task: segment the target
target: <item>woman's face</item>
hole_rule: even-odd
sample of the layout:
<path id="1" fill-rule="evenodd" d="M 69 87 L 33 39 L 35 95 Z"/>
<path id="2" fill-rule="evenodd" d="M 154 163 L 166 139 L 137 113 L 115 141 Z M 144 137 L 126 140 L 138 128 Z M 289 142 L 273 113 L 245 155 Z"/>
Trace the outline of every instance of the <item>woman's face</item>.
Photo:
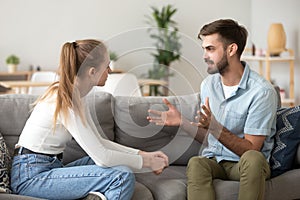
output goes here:
<path id="1" fill-rule="evenodd" d="M 107 52 L 104 57 L 105 58 L 103 63 L 100 65 L 99 69 L 96 73 L 95 75 L 98 80 L 96 85 L 99 86 L 104 86 L 106 81 L 108 77 L 108 74 L 112 72 L 111 71 L 110 66 L 109 67 L 110 61 L 109 55 Z"/>
<path id="2" fill-rule="evenodd" d="M 104 56 L 104 61 L 98 66 L 92 67 L 78 77 L 77 78 L 76 83 L 76 87 L 80 90 L 81 96 L 85 96 L 94 86 L 104 86 L 107 79 L 108 75 L 111 71 L 110 67 L 109 66 L 110 61 L 108 52 L 107 54 L 106 52 Z"/>

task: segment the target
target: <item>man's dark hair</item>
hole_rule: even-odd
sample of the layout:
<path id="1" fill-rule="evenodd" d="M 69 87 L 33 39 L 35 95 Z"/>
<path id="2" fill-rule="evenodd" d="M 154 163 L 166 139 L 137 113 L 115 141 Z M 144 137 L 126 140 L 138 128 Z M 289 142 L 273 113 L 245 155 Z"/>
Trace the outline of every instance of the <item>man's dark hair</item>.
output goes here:
<path id="1" fill-rule="evenodd" d="M 221 36 L 220 38 L 221 42 L 223 42 L 225 48 L 230 44 L 234 43 L 238 45 L 237 53 L 240 57 L 244 50 L 247 40 L 248 33 L 245 27 L 244 27 L 240 25 L 235 21 L 230 19 L 220 19 L 205 25 L 202 27 L 198 35 L 198 38 L 201 39 L 201 36 L 205 36 L 210 35 L 217 33 Z"/>

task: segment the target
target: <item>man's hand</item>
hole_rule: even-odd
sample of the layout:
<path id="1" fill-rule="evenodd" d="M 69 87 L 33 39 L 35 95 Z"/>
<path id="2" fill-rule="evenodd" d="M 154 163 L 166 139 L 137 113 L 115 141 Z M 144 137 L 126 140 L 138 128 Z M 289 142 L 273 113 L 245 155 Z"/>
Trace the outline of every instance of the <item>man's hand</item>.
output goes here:
<path id="1" fill-rule="evenodd" d="M 199 121 L 197 122 L 191 122 L 191 124 L 198 127 L 203 128 L 207 130 L 217 138 L 218 138 L 220 133 L 221 133 L 223 127 L 215 118 L 210 109 L 209 100 L 209 99 L 207 96 L 205 100 L 205 105 L 202 105 L 201 107 L 203 111 L 199 111 L 196 113 L 200 114 L 194 118 Z"/>
<path id="2" fill-rule="evenodd" d="M 210 109 L 208 96 L 205 100 L 205 104 L 201 107 L 203 111 L 198 111 L 199 116 L 195 117 L 198 121 L 197 123 L 195 122 L 191 122 L 192 125 L 205 129 L 211 134 L 225 146 L 229 149 L 236 154 L 240 156 L 245 152 L 249 150 L 255 150 L 260 151 L 261 148 L 266 137 L 261 135 L 250 135 L 245 133 L 245 137 L 244 138 L 240 138 L 235 135 L 232 133 L 225 127 L 216 120 Z"/>
<path id="3" fill-rule="evenodd" d="M 171 126 L 178 126 L 182 124 L 181 114 L 168 100 L 164 98 L 163 101 L 168 107 L 168 111 L 162 111 L 152 110 L 148 110 L 149 113 L 153 115 L 154 116 L 148 116 L 147 118 L 149 122 L 154 123 L 157 125 L 159 125 L 164 126 L 162 125 Z"/>

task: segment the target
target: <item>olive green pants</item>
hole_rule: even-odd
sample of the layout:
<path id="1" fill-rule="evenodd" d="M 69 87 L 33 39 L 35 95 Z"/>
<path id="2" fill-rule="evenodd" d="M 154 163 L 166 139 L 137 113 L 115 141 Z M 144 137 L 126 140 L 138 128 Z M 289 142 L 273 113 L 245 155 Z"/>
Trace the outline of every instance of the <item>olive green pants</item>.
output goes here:
<path id="1" fill-rule="evenodd" d="M 268 163 L 262 153 L 257 151 L 251 150 L 244 153 L 241 158 L 239 162 L 222 161 L 218 164 L 215 158 L 211 158 L 211 159 L 199 156 L 193 157 L 189 160 L 187 171 L 187 194 L 189 200 L 212 200 L 216 199 L 216 195 L 214 189 L 213 183 L 213 179 L 233 180 L 240 181 L 239 193 L 238 200 L 260 200 L 264 199 L 265 184 L 265 180 L 270 177 L 270 168 Z"/>

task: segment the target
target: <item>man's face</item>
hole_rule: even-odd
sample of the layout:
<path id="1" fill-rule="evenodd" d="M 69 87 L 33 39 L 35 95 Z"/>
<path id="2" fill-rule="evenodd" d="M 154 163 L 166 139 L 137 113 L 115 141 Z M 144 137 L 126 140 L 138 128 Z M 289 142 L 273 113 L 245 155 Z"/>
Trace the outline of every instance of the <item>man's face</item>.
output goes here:
<path id="1" fill-rule="evenodd" d="M 223 43 L 218 39 L 219 35 L 217 34 L 211 34 L 213 35 L 202 36 L 202 47 L 204 51 L 203 56 L 204 60 L 208 65 L 207 73 L 211 74 L 220 73 L 220 74 L 224 73 L 224 72 L 228 66 L 228 63 L 226 51 L 224 51 Z"/>

